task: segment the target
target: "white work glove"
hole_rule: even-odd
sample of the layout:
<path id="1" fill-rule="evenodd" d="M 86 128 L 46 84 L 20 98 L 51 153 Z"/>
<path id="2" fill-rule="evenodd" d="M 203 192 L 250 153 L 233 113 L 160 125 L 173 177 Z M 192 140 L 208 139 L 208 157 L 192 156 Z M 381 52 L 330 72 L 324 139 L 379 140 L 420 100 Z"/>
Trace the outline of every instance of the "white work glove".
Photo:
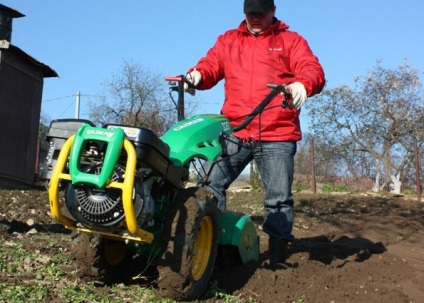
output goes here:
<path id="1" fill-rule="evenodd" d="M 194 70 L 187 74 L 185 78 L 190 84 L 189 86 L 189 84 L 185 82 L 184 85 L 184 87 L 185 91 L 189 91 L 188 90 L 196 87 L 200 82 L 202 78 L 200 72 L 195 69 Z"/>
<path id="2" fill-rule="evenodd" d="M 303 106 L 307 98 L 307 93 L 305 88 L 303 84 L 299 82 L 295 82 L 293 83 L 288 85 L 288 88 L 291 93 L 293 106 L 298 110 Z"/>

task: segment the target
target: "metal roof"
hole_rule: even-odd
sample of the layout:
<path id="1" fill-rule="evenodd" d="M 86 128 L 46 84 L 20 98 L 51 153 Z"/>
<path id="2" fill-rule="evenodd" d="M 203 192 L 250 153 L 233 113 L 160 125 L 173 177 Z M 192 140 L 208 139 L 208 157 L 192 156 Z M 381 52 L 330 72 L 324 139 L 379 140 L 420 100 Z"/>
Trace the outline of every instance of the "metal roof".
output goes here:
<path id="1" fill-rule="evenodd" d="M 54 70 L 28 54 L 22 50 L 18 47 L 11 44 L 8 41 L 4 40 L 0 40 L 0 50 L 4 49 L 13 52 L 20 57 L 34 66 L 35 66 L 40 70 L 42 71 L 43 75 L 43 77 L 47 78 L 48 77 L 58 77 L 58 75 L 55 70 Z"/>
<path id="2" fill-rule="evenodd" d="M 24 17 L 25 15 L 14 9 L 9 7 L 2 4 L 0 4 L 0 11 L 2 11 L 6 12 L 13 18 L 15 18 Z"/>

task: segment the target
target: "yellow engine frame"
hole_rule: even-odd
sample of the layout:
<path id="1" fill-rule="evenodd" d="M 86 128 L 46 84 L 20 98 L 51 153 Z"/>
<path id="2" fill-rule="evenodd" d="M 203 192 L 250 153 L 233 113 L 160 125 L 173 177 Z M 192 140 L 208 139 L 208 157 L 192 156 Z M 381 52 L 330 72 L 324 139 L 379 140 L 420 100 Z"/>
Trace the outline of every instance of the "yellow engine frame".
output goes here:
<path id="1" fill-rule="evenodd" d="M 123 146 L 127 154 L 126 173 L 123 182 L 109 181 L 105 188 L 116 188 L 121 189 L 122 193 L 123 209 L 124 209 L 126 229 L 118 233 L 113 233 L 97 227 L 92 227 L 88 228 L 61 213 L 61 208 L 59 196 L 59 186 L 61 180 L 67 180 L 72 182 L 70 174 L 64 173 L 64 170 L 68 161 L 71 148 L 74 141 L 75 135 L 73 135 L 66 140 L 60 152 L 55 165 L 53 169 L 48 192 L 52 217 L 69 229 L 117 240 L 128 241 L 139 243 L 146 243 L 150 244 L 154 239 L 154 235 L 138 226 L 133 203 L 134 182 L 137 158 L 135 149 L 133 145 L 128 139 L 124 139 Z"/>

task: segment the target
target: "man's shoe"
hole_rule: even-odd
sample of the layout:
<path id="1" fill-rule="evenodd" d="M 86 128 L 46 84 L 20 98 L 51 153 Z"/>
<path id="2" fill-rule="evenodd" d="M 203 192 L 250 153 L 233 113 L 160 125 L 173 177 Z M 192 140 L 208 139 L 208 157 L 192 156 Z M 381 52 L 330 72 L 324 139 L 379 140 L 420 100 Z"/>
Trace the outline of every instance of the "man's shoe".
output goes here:
<path id="1" fill-rule="evenodd" d="M 285 262 L 287 258 L 288 242 L 288 241 L 284 239 L 278 239 L 270 236 L 269 241 L 268 253 L 269 255 L 270 265 L 271 269 L 276 268 L 278 264 L 286 263 Z"/>

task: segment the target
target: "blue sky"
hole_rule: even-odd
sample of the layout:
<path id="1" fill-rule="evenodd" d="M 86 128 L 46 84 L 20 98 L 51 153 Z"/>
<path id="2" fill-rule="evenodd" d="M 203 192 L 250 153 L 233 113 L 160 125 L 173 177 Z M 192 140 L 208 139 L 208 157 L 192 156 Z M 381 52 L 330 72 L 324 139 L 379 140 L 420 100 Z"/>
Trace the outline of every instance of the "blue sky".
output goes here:
<path id="1" fill-rule="evenodd" d="M 114 1 L 108 0 L 0 0 L 1 4 L 12 7 L 27 16 L 15 19 L 13 24 L 12 43 L 56 71 L 60 78 L 46 78 L 44 84 L 42 111 L 52 119 L 75 117 L 75 95 L 77 91 L 81 92 L 81 118 L 88 118 L 86 102 L 89 95 L 104 94 L 103 81 L 110 80 L 125 60 L 134 62 L 164 76 L 182 74 L 200 58 L 214 43 L 218 35 L 237 26 L 243 19 L 243 0 L 218 0 L 212 1 L 190 0 L 157 0 L 153 1 L 133 0 Z M 387 0 L 276 0 L 276 16 L 290 25 L 290 29 L 298 32 L 305 37 L 324 67 L 329 88 L 344 84 L 352 84 L 355 76 L 364 75 L 375 66 L 377 60 L 382 60 L 382 65 L 388 68 L 394 68 L 400 65 L 405 58 L 420 71 L 424 71 L 424 0 L 405 0 L 401 1 Z M 214 88 L 197 94 L 198 113 L 218 113 L 223 99 L 223 87 L 221 83 Z M 306 111 L 302 115 L 307 122 Z"/>

